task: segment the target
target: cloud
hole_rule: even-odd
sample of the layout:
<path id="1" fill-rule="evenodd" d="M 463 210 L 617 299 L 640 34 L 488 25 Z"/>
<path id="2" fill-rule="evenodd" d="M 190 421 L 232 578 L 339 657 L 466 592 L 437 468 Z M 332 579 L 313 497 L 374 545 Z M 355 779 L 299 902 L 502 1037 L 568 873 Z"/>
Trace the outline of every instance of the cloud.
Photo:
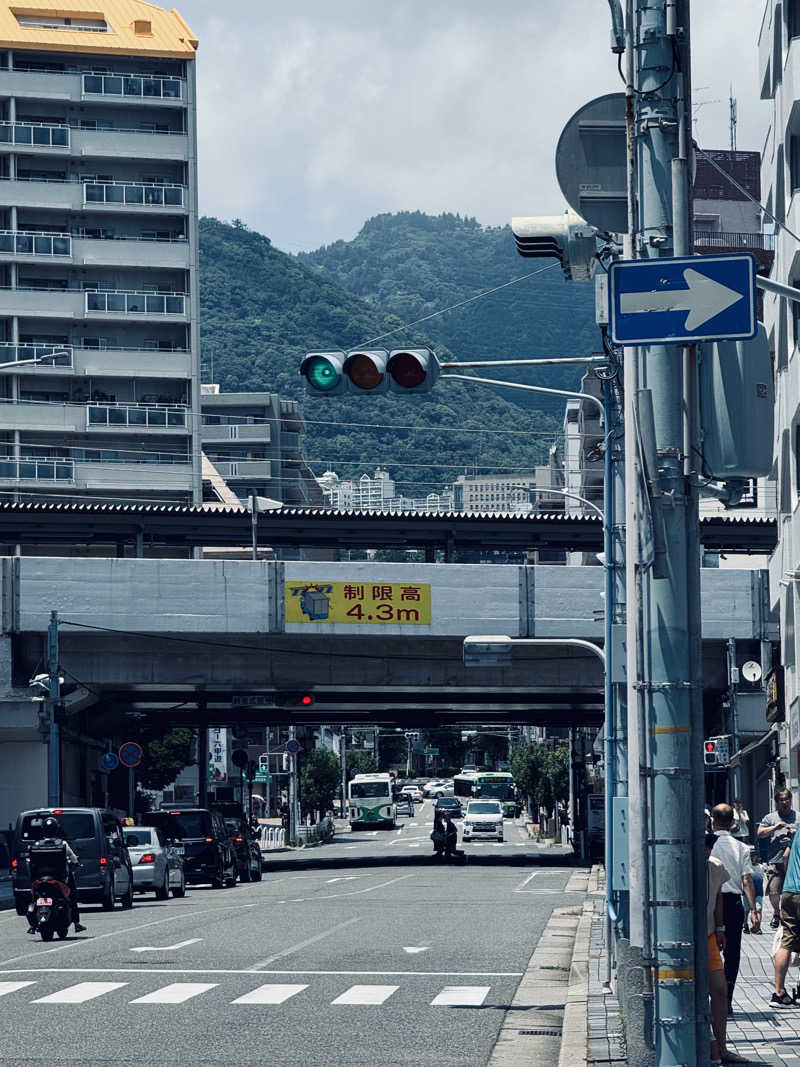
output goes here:
<path id="1" fill-rule="evenodd" d="M 503 224 L 514 214 L 559 213 L 565 204 L 555 181 L 554 152 L 560 131 L 573 113 L 589 99 L 621 88 L 609 43 L 609 7 L 599 0 L 500 0 L 488 6 L 483 0 L 407 0 L 391 5 L 370 0 L 310 0 L 292 8 L 283 0 L 234 0 L 222 9 L 210 0 L 179 0 L 180 11 L 200 38 L 198 61 L 201 211 L 225 218 L 239 217 L 289 251 L 352 237 L 371 214 L 398 210 L 450 211 L 476 216 L 483 224 Z M 740 148 L 760 148 L 767 130 L 768 107 L 758 100 L 757 43 L 762 8 L 752 0 L 705 0 L 693 10 L 696 137 L 706 147 L 728 147 L 728 94 L 731 83 L 738 100 Z"/>

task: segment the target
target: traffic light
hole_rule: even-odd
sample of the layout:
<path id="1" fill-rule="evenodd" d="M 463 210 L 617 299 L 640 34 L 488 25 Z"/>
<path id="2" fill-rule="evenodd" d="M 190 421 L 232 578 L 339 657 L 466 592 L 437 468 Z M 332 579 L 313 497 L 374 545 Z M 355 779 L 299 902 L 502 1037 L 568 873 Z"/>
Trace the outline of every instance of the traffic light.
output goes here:
<path id="1" fill-rule="evenodd" d="M 523 258 L 558 258 L 567 280 L 584 281 L 592 278 L 596 264 L 596 238 L 598 231 L 569 208 L 562 216 L 512 217 L 511 226 L 518 252 Z"/>
<path id="2" fill-rule="evenodd" d="M 312 694 L 308 692 L 288 692 L 276 694 L 276 703 L 285 707 L 311 707 L 314 703 L 314 698 Z"/>
<path id="3" fill-rule="evenodd" d="M 717 737 L 704 740 L 704 765 L 711 766 L 723 767 L 727 766 L 730 760 L 729 741 L 728 737 Z"/>
<path id="4" fill-rule="evenodd" d="M 341 395 L 346 393 L 379 394 L 387 392 L 410 393 L 429 392 L 439 378 L 441 369 L 435 354 L 427 347 L 391 350 L 353 350 L 349 352 L 313 352 L 306 355 L 300 364 L 300 373 L 306 378 L 306 392 L 311 395 Z"/>

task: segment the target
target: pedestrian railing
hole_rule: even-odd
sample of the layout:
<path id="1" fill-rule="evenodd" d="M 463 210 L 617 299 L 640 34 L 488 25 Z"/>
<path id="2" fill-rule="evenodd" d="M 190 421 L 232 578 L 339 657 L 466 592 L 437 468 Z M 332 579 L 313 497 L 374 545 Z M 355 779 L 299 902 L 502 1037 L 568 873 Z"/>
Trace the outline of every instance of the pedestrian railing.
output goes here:
<path id="1" fill-rule="evenodd" d="M 259 831 L 259 843 L 261 851 L 266 851 L 285 848 L 285 830 L 279 826 L 262 826 Z"/>

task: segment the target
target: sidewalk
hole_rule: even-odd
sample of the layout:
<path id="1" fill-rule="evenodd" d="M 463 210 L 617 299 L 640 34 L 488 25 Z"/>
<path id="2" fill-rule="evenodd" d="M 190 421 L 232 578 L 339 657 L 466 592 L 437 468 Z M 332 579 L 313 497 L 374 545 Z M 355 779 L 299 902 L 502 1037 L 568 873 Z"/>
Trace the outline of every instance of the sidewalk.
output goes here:
<path id="1" fill-rule="evenodd" d="M 604 885 L 602 868 L 593 868 L 573 954 L 568 1007 L 564 1022 L 564 1037 L 560 1067 L 582 1067 L 588 1065 L 623 1067 L 627 1062 L 619 1005 L 613 993 L 604 992 L 606 957 L 604 941 Z M 734 997 L 734 1016 L 728 1020 L 727 1041 L 731 1050 L 749 1058 L 749 1063 L 781 1067 L 800 1067 L 800 1008 L 778 1010 L 770 1008 L 769 1002 L 773 989 L 773 968 L 770 953 L 774 932 L 768 925 L 773 910 L 764 898 L 764 935 L 745 935 L 742 940 L 741 964 Z M 800 967 L 792 966 L 785 984 L 789 990 L 800 983 Z"/>

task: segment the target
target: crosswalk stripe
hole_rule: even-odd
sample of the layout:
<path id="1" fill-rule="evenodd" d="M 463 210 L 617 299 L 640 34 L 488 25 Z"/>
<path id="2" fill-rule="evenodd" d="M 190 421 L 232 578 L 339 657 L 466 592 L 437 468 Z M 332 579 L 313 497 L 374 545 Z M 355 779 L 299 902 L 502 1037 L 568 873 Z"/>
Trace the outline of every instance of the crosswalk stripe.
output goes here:
<path id="1" fill-rule="evenodd" d="M 355 985 L 332 1001 L 331 1005 L 379 1005 L 384 1003 L 399 987 L 395 985 L 390 986 L 378 985 Z"/>
<path id="2" fill-rule="evenodd" d="M 0 996 L 6 995 L 24 987 L 34 984 L 36 983 L 33 981 L 15 981 L 11 982 L 0 982 Z"/>
<path id="3" fill-rule="evenodd" d="M 146 995 L 132 1000 L 131 1004 L 174 1004 L 183 1003 L 215 987 L 219 983 L 173 983 Z"/>
<path id="4" fill-rule="evenodd" d="M 467 986 L 452 986 L 444 988 L 431 1002 L 431 1006 L 481 1006 L 491 987 Z"/>
<path id="5" fill-rule="evenodd" d="M 72 1004 L 81 1003 L 97 998 L 105 994 L 128 984 L 127 982 L 82 982 L 32 1001 L 32 1003 L 68 1003 Z"/>
<path id="6" fill-rule="evenodd" d="M 308 985 L 296 985 L 266 984 L 232 1001 L 233 1004 L 281 1004 L 302 991 L 308 988 Z"/>

